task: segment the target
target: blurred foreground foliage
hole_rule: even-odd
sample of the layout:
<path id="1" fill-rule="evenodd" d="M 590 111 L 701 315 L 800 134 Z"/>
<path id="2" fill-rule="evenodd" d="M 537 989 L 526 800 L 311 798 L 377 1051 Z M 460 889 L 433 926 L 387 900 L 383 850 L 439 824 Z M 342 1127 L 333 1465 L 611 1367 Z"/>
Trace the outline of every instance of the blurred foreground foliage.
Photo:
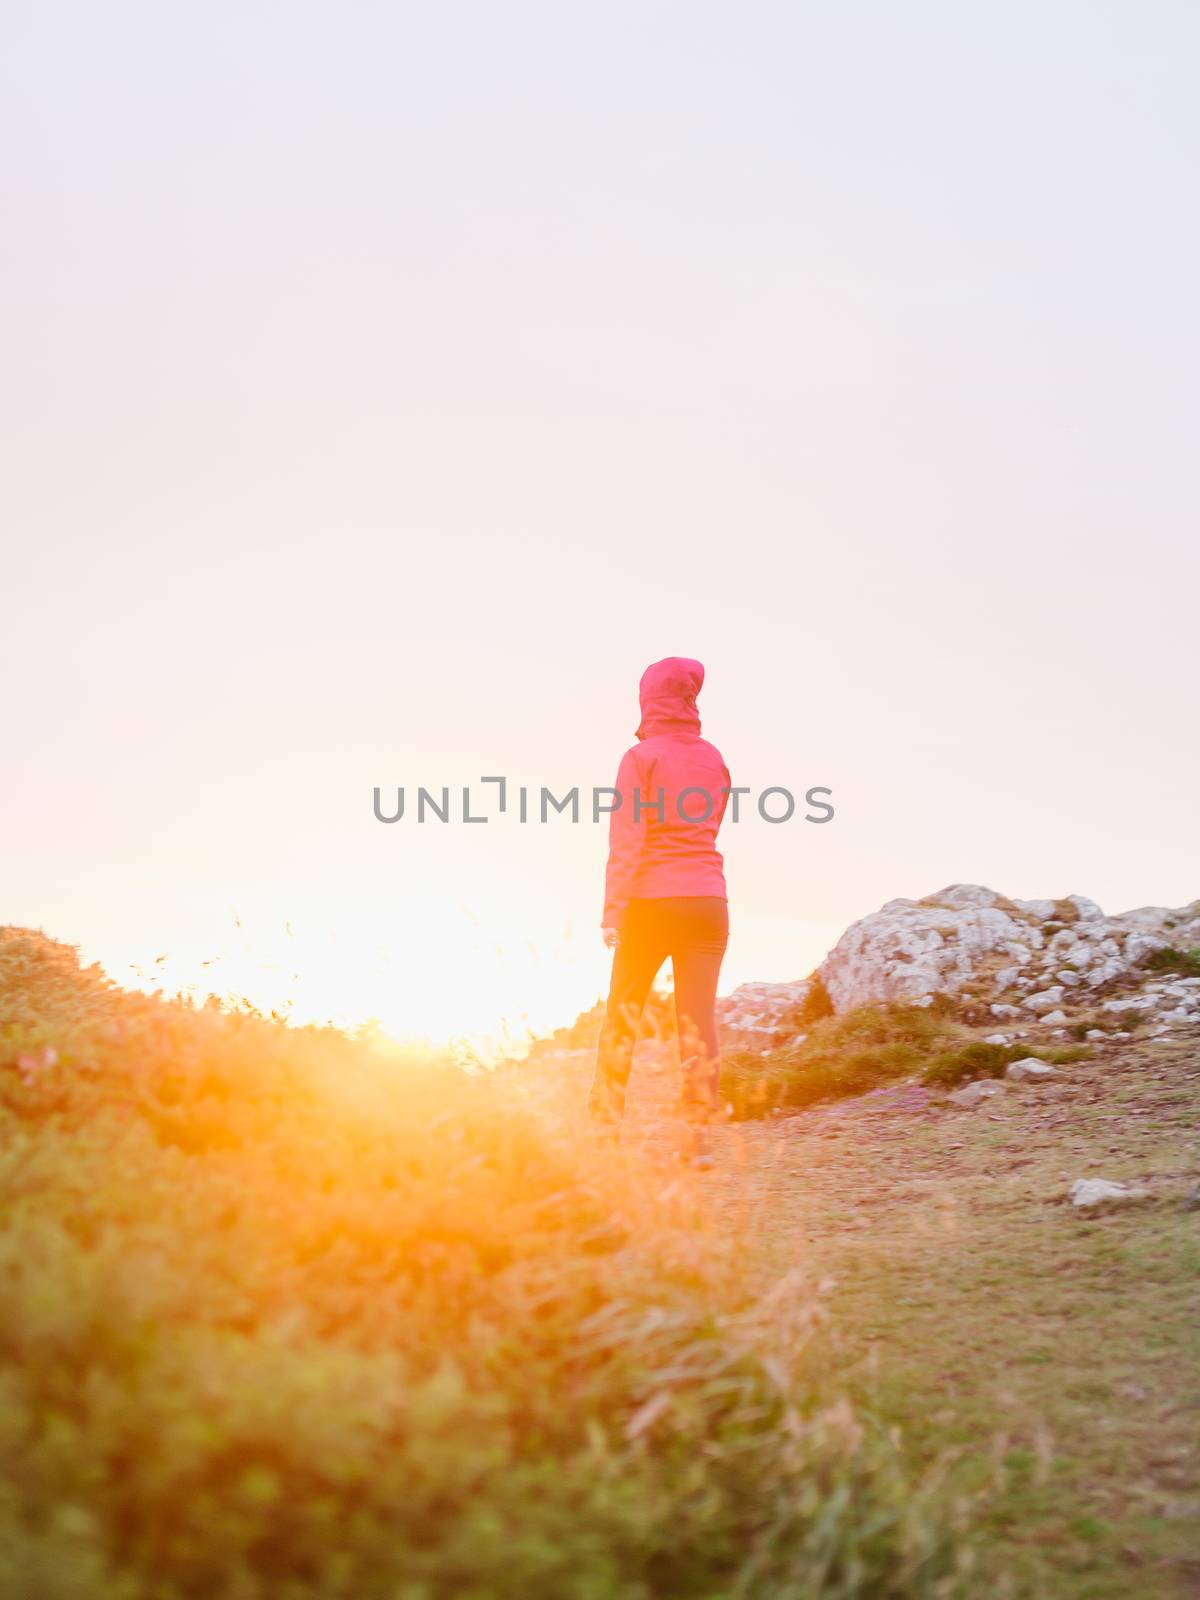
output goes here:
<path id="1" fill-rule="evenodd" d="M 642 1597 L 902 1597 L 954 1593 L 955 1513 L 940 1475 L 913 1480 L 885 1423 L 829 1391 L 809 1356 L 822 1335 L 822 1297 L 802 1273 L 773 1279 L 756 1273 L 746 1241 L 714 1218 L 699 1176 L 656 1170 L 596 1141 L 561 1095 L 539 1094 L 519 1072 L 476 1076 L 384 1048 L 379 1040 L 118 990 L 68 948 L 26 930 L 0 929 L 0 1594 L 8 1600 L 492 1600 L 638 1600 Z"/>

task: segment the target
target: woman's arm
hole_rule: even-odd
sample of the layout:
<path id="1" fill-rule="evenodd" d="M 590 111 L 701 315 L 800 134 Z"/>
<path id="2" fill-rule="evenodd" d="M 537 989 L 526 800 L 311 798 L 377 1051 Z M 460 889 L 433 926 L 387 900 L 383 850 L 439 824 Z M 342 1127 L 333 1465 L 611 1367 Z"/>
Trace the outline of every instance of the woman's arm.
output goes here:
<path id="1" fill-rule="evenodd" d="M 609 821 L 609 850 L 606 871 L 604 911 L 602 921 L 606 944 L 616 943 L 609 935 L 619 931 L 641 855 L 646 833 L 644 822 L 634 820 L 634 795 L 639 791 L 641 775 L 636 748 L 631 748 L 621 760 L 615 786 L 617 793 Z"/>

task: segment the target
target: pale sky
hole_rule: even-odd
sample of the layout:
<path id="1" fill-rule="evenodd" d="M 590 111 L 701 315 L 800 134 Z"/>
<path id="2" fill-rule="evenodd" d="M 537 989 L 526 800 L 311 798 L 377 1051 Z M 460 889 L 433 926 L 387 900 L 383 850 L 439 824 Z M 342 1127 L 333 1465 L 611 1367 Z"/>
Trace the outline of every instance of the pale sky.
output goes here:
<path id="1" fill-rule="evenodd" d="M 274 1003 L 421 1032 L 566 1021 L 607 982 L 598 931 L 605 835 L 590 825 L 382 827 L 371 818 L 372 786 L 456 784 L 495 771 L 556 788 L 609 783 L 637 722 L 636 679 L 649 660 L 684 653 L 707 664 L 701 715 L 740 784 L 831 787 L 838 816 L 827 826 L 747 822 L 724 833 L 733 933 L 723 984 L 807 973 L 847 923 L 892 898 L 967 879 L 1025 897 L 1085 892 L 1112 910 L 1197 896 L 1198 514 L 1200 11 L 1192 3 L 844 4 L 36 4 L 9 6 L 0 71 L 4 439 L 0 920 L 41 926 L 126 979 L 131 961 Z"/>

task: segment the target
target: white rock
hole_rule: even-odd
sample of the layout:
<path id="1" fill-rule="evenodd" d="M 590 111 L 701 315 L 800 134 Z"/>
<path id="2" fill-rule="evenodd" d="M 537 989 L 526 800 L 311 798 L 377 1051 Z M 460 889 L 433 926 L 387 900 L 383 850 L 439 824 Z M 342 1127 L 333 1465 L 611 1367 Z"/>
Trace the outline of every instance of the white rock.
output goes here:
<path id="1" fill-rule="evenodd" d="M 1092 987 L 1097 987 L 1121 975 L 1125 969 L 1124 963 L 1118 957 L 1108 957 L 1086 971 L 1086 983 Z"/>
<path id="2" fill-rule="evenodd" d="M 1042 1022 L 1048 1025 L 1058 1025 L 1065 1024 L 1068 1020 L 1067 1014 L 1059 1008 L 1042 1016 Z"/>
<path id="3" fill-rule="evenodd" d="M 986 908 L 994 906 L 999 898 L 998 894 L 986 886 L 970 884 L 955 884 L 946 887 L 927 897 L 929 902 L 955 909 Z"/>
<path id="4" fill-rule="evenodd" d="M 1169 908 L 1153 906 L 1147 906 L 1134 909 L 1122 914 L 1121 920 L 1133 928 L 1150 933 L 1160 933 L 1166 920 L 1175 920 L 1178 914 Z"/>
<path id="5" fill-rule="evenodd" d="M 781 1017 L 804 1000 L 810 988 L 810 980 L 804 979 L 788 983 L 752 982 L 743 984 L 718 1001 L 718 1014 L 722 1027 L 748 1031 L 773 1031 Z"/>
<path id="6" fill-rule="evenodd" d="M 967 1084 L 961 1088 L 951 1092 L 948 1096 L 948 1100 L 955 1105 L 967 1109 L 974 1108 L 986 1099 L 1003 1092 L 1002 1085 L 993 1080 L 981 1080 Z"/>
<path id="7" fill-rule="evenodd" d="M 989 1008 L 994 1017 L 1000 1019 L 1015 1018 L 1020 1015 L 1019 1007 L 1006 1003 L 992 1003 Z"/>
<path id="8" fill-rule="evenodd" d="M 1024 998 L 1022 1005 L 1028 1010 L 1036 1012 L 1045 1012 L 1053 1010 L 1059 1006 L 1063 998 L 1063 990 L 1061 986 L 1054 986 L 1037 992 Z"/>
<path id="9" fill-rule="evenodd" d="M 984 1042 L 991 1044 L 1004 1046 L 1010 1042 L 1008 1034 L 1002 1033 L 995 1033 L 986 1037 Z"/>
<path id="10" fill-rule="evenodd" d="M 997 898 L 993 891 L 970 885 L 954 886 L 930 898 L 938 903 L 892 902 L 878 913 L 860 920 L 847 929 L 819 970 L 837 1010 L 843 1011 L 871 1000 L 912 1000 L 926 994 L 958 991 L 974 974 L 985 956 L 1002 949 L 1024 926 L 991 902 Z"/>
<path id="11" fill-rule="evenodd" d="M 996 999 L 1010 986 L 1020 991 L 1042 991 L 1055 984 L 1071 989 L 1066 970 L 1082 972 L 1086 983 L 1095 989 L 1125 973 L 1161 942 L 1183 947 L 1200 944 L 1200 899 L 1176 910 L 1148 907 L 1116 917 L 1105 917 L 1096 903 L 1079 894 L 1068 897 L 1078 920 L 1049 939 L 1052 963 L 1031 981 L 1027 974 L 1036 971 L 1034 952 L 1048 945 L 1041 931 L 1054 902 L 1012 902 L 981 884 L 950 885 L 921 901 L 899 897 L 848 927 L 820 968 L 821 976 L 839 1013 L 874 1000 L 929 1004 L 931 995 L 976 991 L 985 1002 Z M 758 1024 L 769 1027 L 784 1003 L 774 1000 L 754 1012 Z M 988 970 L 998 956 L 1004 965 L 991 977 Z"/>
<path id="12" fill-rule="evenodd" d="M 1059 981 L 1069 987 L 1077 986 L 1082 980 L 1078 972 L 1069 968 L 1062 968 L 1055 974 Z"/>
<path id="13" fill-rule="evenodd" d="M 1146 1198 L 1149 1192 L 1144 1189 L 1099 1178 L 1083 1178 L 1073 1181 L 1067 1193 L 1073 1205 L 1080 1209 L 1089 1209 L 1106 1204 L 1119 1204 Z"/>
<path id="14" fill-rule="evenodd" d="M 1155 950 L 1167 947 L 1167 942 L 1155 934 L 1136 932 L 1129 934 L 1124 944 L 1123 953 L 1127 964 L 1132 965 L 1138 963 Z"/>
<path id="15" fill-rule="evenodd" d="M 1065 897 L 1068 902 L 1076 907 L 1080 921 L 1089 921 L 1102 918 L 1103 912 L 1100 906 L 1095 902 L 1081 895 L 1072 894 Z"/>
<path id="16" fill-rule="evenodd" d="M 1034 1057 L 1028 1057 L 1008 1065 L 1005 1076 L 1010 1080 L 1018 1082 L 1044 1082 L 1057 1076 L 1056 1070 L 1052 1064 L 1044 1062 Z"/>
<path id="17" fill-rule="evenodd" d="M 1039 899 L 1029 900 L 1015 899 L 1012 903 L 1021 911 L 1027 915 L 1043 921 L 1051 919 L 1055 916 L 1055 901 L 1046 899 Z"/>
<path id="18" fill-rule="evenodd" d="M 1159 934 L 1165 938 L 1169 935 L 1171 941 L 1185 945 L 1195 944 L 1196 923 L 1200 915 L 1200 901 L 1193 901 L 1190 905 L 1174 908 L 1153 906 L 1141 907 L 1122 914 L 1119 920 L 1122 924 L 1143 932 Z"/>

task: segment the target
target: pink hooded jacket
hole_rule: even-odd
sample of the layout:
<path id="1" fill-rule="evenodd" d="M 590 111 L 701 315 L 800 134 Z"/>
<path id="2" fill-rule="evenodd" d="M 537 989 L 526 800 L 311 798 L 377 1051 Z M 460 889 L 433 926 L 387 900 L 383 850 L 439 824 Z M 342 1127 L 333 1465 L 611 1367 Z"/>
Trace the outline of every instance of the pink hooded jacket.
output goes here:
<path id="1" fill-rule="evenodd" d="M 726 896 L 722 857 L 714 845 L 727 803 L 731 777 L 718 750 L 700 736 L 700 720 L 694 703 L 704 680 L 704 668 L 697 660 L 669 657 L 648 667 L 638 685 L 642 717 L 636 736 L 640 743 L 630 748 L 621 759 L 610 821 L 603 926 L 619 928 L 629 900 L 635 897 Z"/>

